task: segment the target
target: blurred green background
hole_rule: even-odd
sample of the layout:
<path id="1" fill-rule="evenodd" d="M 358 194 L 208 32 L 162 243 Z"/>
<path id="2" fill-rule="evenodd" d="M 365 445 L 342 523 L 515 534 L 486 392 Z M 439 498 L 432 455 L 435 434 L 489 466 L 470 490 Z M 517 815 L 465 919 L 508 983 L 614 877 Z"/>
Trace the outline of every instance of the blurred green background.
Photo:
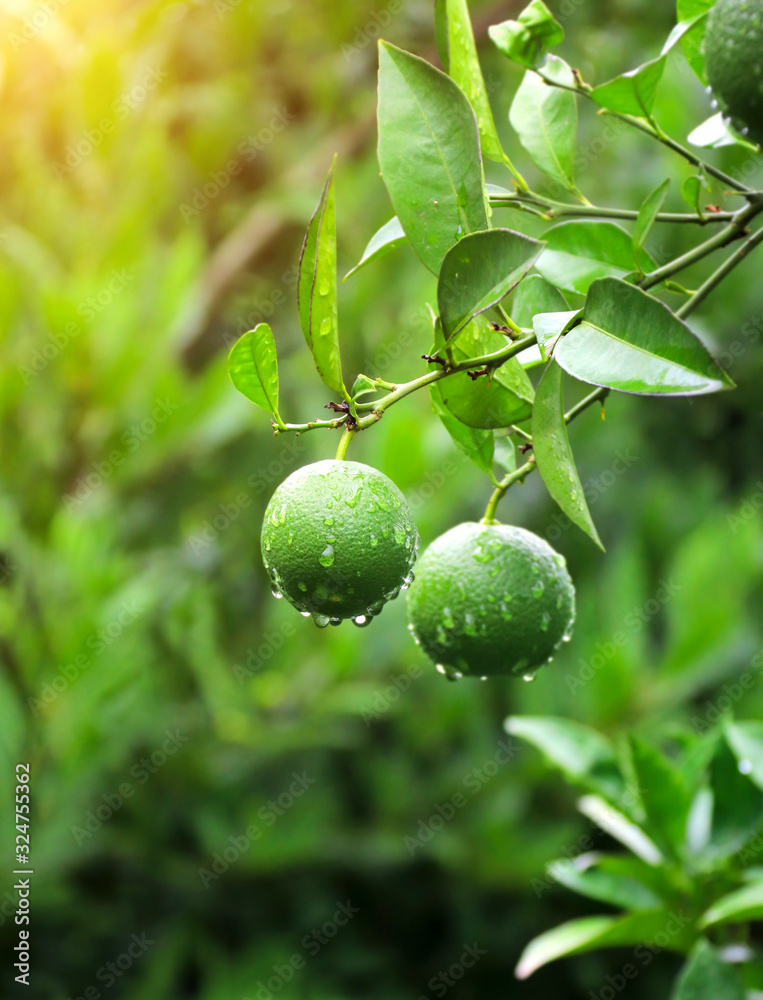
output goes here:
<path id="1" fill-rule="evenodd" d="M 3 363 L 0 375 L 0 936 L 4 961 L 0 996 L 228 1000 L 432 997 L 588 997 L 624 962 L 618 951 L 565 960 L 519 985 L 512 971 L 525 942 L 563 919 L 602 909 L 543 881 L 545 861 L 579 850 L 590 825 L 575 814 L 573 794 L 527 745 L 500 755 L 507 713 L 560 714 L 616 734 L 629 727 L 659 737 L 700 718 L 763 648 L 763 447 L 761 399 L 763 303 L 759 262 L 749 261 L 705 305 L 692 324 L 729 366 L 739 391 L 690 401 L 611 398 L 604 424 L 592 410 L 571 435 L 607 555 L 562 521 L 536 476 L 505 498 L 501 516 L 546 536 L 567 558 L 579 591 L 576 636 L 534 682 L 446 683 L 410 642 L 401 599 L 368 629 L 317 629 L 271 595 L 259 554 L 260 518 L 273 488 L 299 464 L 333 455 L 337 438 L 327 433 L 275 439 L 266 416 L 237 394 L 226 377 L 225 347 L 259 320 L 271 321 L 279 348 L 285 420 L 318 417 L 326 398 L 299 331 L 294 288 L 300 241 L 334 151 L 339 153 L 337 188 L 340 270 L 347 271 L 391 212 L 375 158 L 375 39 L 379 34 L 433 60 L 433 15 L 428 0 L 271 0 L 67 0 L 0 3 L 2 39 L 0 294 Z M 458 521 L 481 517 L 489 485 L 453 446 L 420 392 L 352 444 L 352 458 L 378 466 L 408 493 L 425 544 Z M 406 247 L 341 286 L 340 315 L 346 378 L 360 371 L 394 380 L 415 376 L 430 342 L 424 303 L 434 298 L 434 282 Z M 671 7 L 640 0 L 549 2 L 568 33 L 561 53 L 591 81 L 600 82 L 656 53 L 675 19 Z M 605 121 L 583 108 L 578 183 L 597 202 L 635 208 L 666 175 L 674 177 L 669 207 L 680 209 L 680 183 L 692 171 L 644 137 L 607 131 Z M 13 984 L 13 768 L 29 760 L 33 801 L 32 987 Z M 511 157 L 542 186 L 508 129 L 507 113 L 520 73 L 485 43 L 486 26 L 517 13 L 521 3 L 472 3 L 491 100 Z M 702 88 L 677 54 L 662 89 L 657 118 L 680 139 L 710 113 Z M 679 959 L 663 954 L 627 990 L 633 999 L 667 997 Z M 452 988 L 432 980 L 459 960 L 466 943 L 486 953 Z M 652 252 L 673 255 L 697 236 L 682 229 L 657 232 Z M 753 688 L 734 708 L 739 718 L 756 717 L 763 707 L 759 660 Z M 745 152 L 711 153 L 728 171 L 749 168 Z M 458 791 L 467 799 L 450 822 L 431 821 Z M 496 210 L 502 224 L 537 232 L 523 216 Z M 333 922 L 338 902 L 353 909 L 344 927 Z M 491 164 L 488 179 L 506 185 L 509 176 Z"/>

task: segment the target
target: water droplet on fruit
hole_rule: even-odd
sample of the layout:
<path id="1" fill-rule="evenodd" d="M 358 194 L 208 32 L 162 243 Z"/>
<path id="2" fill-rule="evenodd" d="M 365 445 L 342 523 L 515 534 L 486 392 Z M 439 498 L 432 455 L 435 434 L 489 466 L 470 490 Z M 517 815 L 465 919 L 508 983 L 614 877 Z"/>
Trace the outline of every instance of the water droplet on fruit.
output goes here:
<path id="1" fill-rule="evenodd" d="M 530 683 L 534 681 L 536 676 L 535 672 L 528 672 L 523 675 L 523 681 Z"/>
<path id="2" fill-rule="evenodd" d="M 330 620 L 328 616 L 317 613 L 312 613 L 313 620 L 317 627 L 324 628 L 328 626 L 330 622 Z"/>
<path id="3" fill-rule="evenodd" d="M 325 517 L 323 523 L 328 526 L 332 526 L 335 522 L 335 520 L 332 515 L 327 517 Z"/>
<path id="4" fill-rule="evenodd" d="M 748 759 L 744 759 L 739 761 L 738 768 L 739 772 L 744 775 L 748 775 L 752 773 L 753 767 L 752 763 Z"/>
<path id="5" fill-rule="evenodd" d="M 336 627 L 340 625 L 341 625 L 341 619 L 332 617 L 329 621 L 330 625 Z"/>
<path id="6" fill-rule="evenodd" d="M 325 567 L 330 567 L 334 562 L 334 549 L 331 544 L 327 544 L 325 548 L 319 557 L 320 564 Z"/>
<path id="7" fill-rule="evenodd" d="M 719 105 L 717 100 L 713 99 L 710 103 L 711 109 L 716 110 L 717 109 Z"/>
<path id="8" fill-rule="evenodd" d="M 280 601 L 283 596 L 280 590 L 276 587 L 271 587 L 270 592 L 277 601 Z"/>
<path id="9" fill-rule="evenodd" d="M 375 548 L 378 544 L 378 539 L 373 535 L 369 535 L 369 539 L 371 546 Z"/>
<path id="10" fill-rule="evenodd" d="M 303 611 L 299 613 L 304 617 L 310 617 L 311 615 L 312 614 L 308 611 Z"/>
<path id="11" fill-rule="evenodd" d="M 544 591 L 544 583 L 539 579 L 533 587 L 531 592 L 533 596 L 537 599 L 541 597 Z"/>
<path id="12" fill-rule="evenodd" d="M 442 613 L 442 623 L 446 629 L 452 629 L 455 627 L 455 623 L 452 612 L 448 607 L 444 607 Z"/>
<path id="13" fill-rule="evenodd" d="M 541 621 L 540 626 L 541 631 L 546 632 L 548 631 L 551 620 L 551 615 L 547 612 L 543 614 Z"/>
<path id="14" fill-rule="evenodd" d="M 366 627 L 371 624 L 372 617 L 368 617 L 364 615 L 358 615 L 351 619 L 354 625 L 360 628 Z"/>
<path id="15" fill-rule="evenodd" d="M 479 679 L 482 681 L 486 681 L 488 680 L 488 676 L 483 676 Z"/>
<path id="16" fill-rule="evenodd" d="M 447 672 L 445 667 L 441 664 L 436 664 L 436 670 L 442 675 L 446 675 Z"/>
<path id="17" fill-rule="evenodd" d="M 401 524 L 397 523 L 393 527 L 395 541 L 399 545 L 404 545 L 406 538 L 406 533 L 404 528 Z"/>

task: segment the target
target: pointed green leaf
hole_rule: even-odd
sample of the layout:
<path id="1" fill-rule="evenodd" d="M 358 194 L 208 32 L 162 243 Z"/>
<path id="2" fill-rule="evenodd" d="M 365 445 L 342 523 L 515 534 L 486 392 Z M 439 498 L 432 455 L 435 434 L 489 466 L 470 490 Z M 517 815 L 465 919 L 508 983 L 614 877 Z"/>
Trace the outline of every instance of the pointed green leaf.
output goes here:
<path id="1" fill-rule="evenodd" d="M 564 31 L 561 25 L 556 21 L 546 5 L 540 0 L 533 0 L 519 15 L 518 20 L 508 20 L 489 28 L 489 35 L 499 50 L 511 60 L 531 69 L 539 68 L 544 64 L 550 48 L 564 41 Z"/>
<path id="2" fill-rule="evenodd" d="M 301 327 L 321 379 L 329 388 L 346 396 L 342 374 L 338 335 L 337 299 L 336 235 L 334 196 L 334 166 L 331 167 L 319 203 L 307 229 L 299 264 L 298 303 Z"/>
<path id="3" fill-rule="evenodd" d="M 550 864 L 547 869 L 550 877 L 572 891 L 584 896 L 622 908 L 632 910 L 652 910 L 660 908 L 663 904 L 661 898 L 645 884 L 628 875 L 612 873 L 598 866 L 599 857 L 595 855 L 580 855 L 576 857 L 561 859 Z"/>
<path id="4" fill-rule="evenodd" d="M 540 968 L 557 959 L 601 948 L 643 943 L 659 934 L 669 937 L 669 943 L 665 946 L 670 950 L 681 951 L 686 944 L 688 933 L 679 931 L 674 935 L 669 935 L 666 930 L 673 918 L 667 910 L 662 909 L 616 917 L 594 916 L 571 921 L 561 925 L 535 939 L 525 948 L 515 971 L 517 978 L 526 979 Z"/>
<path id="5" fill-rule="evenodd" d="M 510 716 L 503 725 L 508 733 L 528 741 L 541 751 L 550 763 L 559 768 L 568 779 L 587 788 L 592 788 L 617 801 L 624 790 L 624 783 L 612 746 L 605 736 L 590 728 L 567 719 L 551 717 Z"/>
<path id="6" fill-rule="evenodd" d="M 433 408 L 438 417 L 456 445 L 479 469 L 491 476 L 493 465 L 494 437 L 492 431 L 469 427 L 452 414 L 444 405 L 435 384 L 430 391 Z"/>
<path id="7" fill-rule="evenodd" d="M 763 880 L 759 880 L 720 898 L 707 911 L 700 920 L 700 926 L 707 927 L 728 923 L 742 923 L 750 921 L 763 919 Z"/>
<path id="8" fill-rule="evenodd" d="M 692 796 L 683 779 L 679 769 L 654 747 L 632 735 L 629 740 L 630 760 L 641 806 L 644 811 L 644 829 L 661 848 L 676 855 L 680 853 L 686 841 L 688 817 L 692 802 Z"/>
<path id="9" fill-rule="evenodd" d="M 705 939 L 700 939 L 694 947 L 677 979 L 671 1000 L 745 1000 L 746 995 L 738 969 L 724 961 L 717 950 Z"/>
<path id="10" fill-rule="evenodd" d="M 704 44 L 707 22 L 706 15 L 717 0 L 677 0 L 677 19 L 679 23 L 692 22 L 690 29 L 685 32 L 681 38 L 682 47 L 687 61 L 695 73 L 704 85 L 708 84 L 705 65 Z"/>
<path id="11" fill-rule="evenodd" d="M 438 306 L 444 334 L 447 343 L 476 315 L 485 311 L 499 302 L 515 288 L 532 267 L 543 249 L 544 244 L 509 229 L 491 229 L 465 236 L 445 255 L 438 280 Z"/>
<path id="12" fill-rule="evenodd" d="M 477 117 L 483 154 L 493 160 L 502 162 L 504 158 L 498 137 L 477 53 L 470 17 L 466 0 L 446 0 L 447 8 L 447 26 L 448 30 L 449 74 L 467 96 Z"/>
<path id="13" fill-rule="evenodd" d="M 228 362 L 228 373 L 233 384 L 244 396 L 275 416 L 280 424 L 278 413 L 279 381 L 275 341 L 270 327 L 262 322 L 253 330 L 247 332 L 236 342 L 230 352 Z"/>
<path id="14" fill-rule="evenodd" d="M 716 364 L 707 350 L 686 324 L 671 312 L 669 308 L 642 290 L 621 280 L 606 278 L 592 283 L 585 308 L 584 320 L 560 341 L 553 356 L 561 366 L 573 376 L 591 384 L 607 386 L 625 393 L 653 395 L 697 395 L 733 387 L 731 380 Z"/>
<path id="15" fill-rule="evenodd" d="M 692 175 L 684 180 L 681 191 L 683 199 L 698 216 L 699 218 L 703 218 L 703 214 L 701 206 L 701 199 L 703 187 L 703 180 L 701 176 L 697 175 Z"/>
<path id="16" fill-rule="evenodd" d="M 738 758 L 729 746 L 728 740 L 724 739 L 719 744 L 711 763 L 710 780 L 714 801 L 711 842 L 714 855 L 730 856 L 742 848 L 748 841 L 763 819 L 763 798 L 758 787 L 750 780 L 750 776 L 740 772 Z"/>
<path id="17" fill-rule="evenodd" d="M 517 454 L 515 445 L 513 439 L 500 431 L 496 431 L 494 445 L 494 461 L 499 466 L 507 473 L 515 472 L 517 466 Z"/>
<path id="18" fill-rule="evenodd" d="M 398 218 L 395 216 L 380 228 L 372 237 L 368 243 L 359 262 L 344 276 L 344 282 L 352 275 L 371 261 L 379 258 L 405 242 L 407 238 Z"/>
<path id="19" fill-rule="evenodd" d="M 548 364 L 536 391 L 532 420 L 532 433 L 538 469 L 551 496 L 563 512 L 603 550 L 603 546 L 592 519 L 573 457 L 566 426 L 563 393 L 563 371 L 553 359 Z"/>
<path id="20" fill-rule="evenodd" d="M 738 762 L 740 773 L 749 776 L 750 780 L 763 790 L 763 722 L 757 721 L 727 723 L 724 728 L 725 737 Z"/>
<path id="21" fill-rule="evenodd" d="M 510 121 L 525 148 L 538 168 L 566 189 L 578 194 L 574 179 L 575 150 L 577 127 L 577 108 L 575 95 L 567 90 L 548 85 L 536 72 L 527 71 L 511 105 Z M 574 86 L 574 77 L 568 65 L 557 56 L 549 56 L 543 70 L 544 76 L 568 86 Z"/>
<path id="22" fill-rule="evenodd" d="M 378 154 L 382 174 L 399 220 L 416 254 L 433 273 L 438 274 L 445 254 L 464 234 L 489 228 L 477 122 L 467 97 L 451 79 L 422 59 L 382 41 L 380 49 L 378 128 L 379 132 Z"/>
<path id="23" fill-rule="evenodd" d="M 664 861 L 663 854 L 643 830 L 620 811 L 598 795 L 586 795 L 579 800 L 578 805 L 579 811 L 612 837 L 624 845 L 638 858 L 652 866 L 661 866 Z"/>
<path id="24" fill-rule="evenodd" d="M 650 118 L 654 107 L 658 87 L 663 75 L 667 57 L 663 55 L 611 80 L 593 89 L 590 96 L 603 108 L 620 113 L 646 118 Z"/>
<path id="25" fill-rule="evenodd" d="M 642 250 L 660 212 L 664 203 L 670 184 L 670 179 L 666 179 L 649 195 L 640 208 L 633 236 L 634 257 L 636 264 L 640 267 Z"/>
<path id="26" fill-rule="evenodd" d="M 538 261 L 537 268 L 546 279 L 558 288 L 585 295 L 593 281 L 605 277 L 622 277 L 634 270 L 632 236 L 619 226 L 609 222 L 571 221 L 557 224 L 542 235 L 548 246 Z"/>
<path id="27" fill-rule="evenodd" d="M 495 370 L 490 377 L 482 376 L 473 381 L 465 371 L 433 384 L 432 392 L 448 410 L 469 427 L 487 429 L 504 428 L 528 418 L 531 413 L 534 394 L 532 383 L 515 356 Z M 477 316 L 454 340 L 449 347 L 457 364 L 471 358 L 498 351 L 507 345 L 505 338 L 492 330 L 484 316 Z M 442 347 L 441 341 L 435 343 L 438 349 Z"/>

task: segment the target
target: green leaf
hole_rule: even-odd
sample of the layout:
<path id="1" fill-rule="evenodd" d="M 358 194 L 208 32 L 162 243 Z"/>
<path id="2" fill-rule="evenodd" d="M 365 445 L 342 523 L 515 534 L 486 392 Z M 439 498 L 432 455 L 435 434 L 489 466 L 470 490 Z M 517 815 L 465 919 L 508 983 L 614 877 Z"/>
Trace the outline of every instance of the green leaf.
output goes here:
<path id="1" fill-rule="evenodd" d="M 350 391 L 350 399 L 357 400 L 369 394 L 374 394 L 379 392 L 379 386 L 374 381 L 364 374 L 359 374 L 356 378 Z"/>
<path id="2" fill-rule="evenodd" d="M 483 153 L 492 160 L 503 162 L 504 156 L 498 137 L 478 57 L 466 0 L 446 0 L 449 62 L 448 73 L 468 97 L 477 119 Z"/>
<path id="3" fill-rule="evenodd" d="M 652 191 L 640 208 L 633 235 L 634 260 L 639 268 L 644 246 L 664 203 L 670 184 L 670 179 L 666 179 Z"/>
<path id="4" fill-rule="evenodd" d="M 650 888 L 631 876 L 610 872 L 598 867 L 599 857 L 595 855 L 580 855 L 571 859 L 561 859 L 550 864 L 547 869 L 550 877 L 572 891 L 589 898 L 627 909 L 634 910 L 652 910 L 662 907 L 663 900 Z"/>
<path id="5" fill-rule="evenodd" d="M 517 457 L 516 448 L 513 439 L 504 433 L 501 437 L 501 431 L 496 431 L 494 445 L 494 462 L 503 469 L 507 474 L 515 471 L 517 467 Z"/>
<path id="6" fill-rule="evenodd" d="M 561 312 L 543 313 L 536 315 L 533 319 L 533 328 L 537 338 L 539 350 L 544 361 L 551 357 L 557 341 L 562 334 L 571 328 L 572 324 L 582 315 L 582 310 L 568 310 Z"/>
<path id="7" fill-rule="evenodd" d="M 739 772 L 750 777 L 751 781 L 763 790 L 763 722 L 757 721 L 727 723 L 724 728 L 724 734 L 728 743 L 738 762 Z"/>
<path id="8" fill-rule="evenodd" d="M 492 431 L 468 427 L 448 410 L 442 402 L 439 392 L 433 391 L 438 388 L 436 382 L 430 391 L 433 408 L 445 428 L 458 448 L 486 474 L 491 475 L 493 466 L 494 437 Z"/>
<path id="9" fill-rule="evenodd" d="M 707 350 L 686 324 L 672 313 L 668 307 L 635 286 L 613 278 L 606 278 L 592 283 L 585 308 L 584 320 L 560 341 L 553 355 L 559 364 L 573 376 L 591 384 L 607 386 L 625 393 L 653 395 L 697 395 L 733 387 L 731 380 L 716 364 Z"/>
<path id="10" fill-rule="evenodd" d="M 643 861 L 652 866 L 661 866 L 664 861 L 661 851 L 640 827 L 598 795 L 586 795 L 578 801 L 579 811 L 615 839 L 621 843 Z"/>
<path id="11" fill-rule="evenodd" d="M 630 761 L 641 804 L 645 814 L 644 829 L 660 847 L 675 855 L 680 853 L 686 842 L 688 817 L 692 802 L 692 796 L 684 781 L 680 772 L 659 750 L 638 738 L 631 736 L 629 742 Z"/>
<path id="12" fill-rule="evenodd" d="M 387 253 L 406 242 L 407 238 L 398 218 L 395 216 L 380 228 L 372 237 L 368 243 L 359 262 L 345 275 L 343 282 L 368 263 L 383 256 Z"/>
<path id="13" fill-rule="evenodd" d="M 705 939 L 701 938 L 697 942 L 678 976 L 671 1000 L 745 1000 L 746 995 L 739 972 L 735 967 L 722 960 L 718 951 Z"/>
<path id="14" fill-rule="evenodd" d="M 719 744 L 711 765 L 711 784 L 714 800 L 711 843 L 715 854 L 727 856 L 737 852 L 746 844 L 763 819 L 763 798 L 758 787 L 750 781 L 749 776 L 740 773 L 738 758 L 729 746 L 727 740 L 723 740 Z"/>
<path id="15" fill-rule="evenodd" d="M 592 519 L 585 497 L 585 493 L 576 468 L 568 436 L 565 415 L 563 393 L 563 370 L 552 360 L 548 364 L 536 391 L 532 420 L 532 433 L 538 469 L 551 496 L 563 512 L 603 550 L 603 546 Z"/>
<path id="16" fill-rule="evenodd" d="M 378 128 L 379 132 L 378 154 L 382 174 L 398 218 L 416 254 L 433 273 L 438 274 L 445 254 L 466 233 L 489 228 L 477 123 L 469 101 L 454 81 L 422 59 L 382 41 L 380 49 Z"/>
<path id="17" fill-rule="evenodd" d="M 720 898 L 707 911 L 700 920 L 700 927 L 707 927 L 730 923 L 740 923 L 763 919 L 763 880 L 759 880 Z"/>
<path id="18" fill-rule="evenodd" d="M 539 274 L 533 274 L 524 279 L 516 290 L 512 301 L 511 318 L 519 326 L 524 329 L 533 329 L 533 323 L 534 317 L 540 314 L 562 312 L 569 309 L 569 305 L 560 291 Z"/>
<path id="19" fill-rule="evenodd" d="M 465 327 L 472 318 L 498 303 L 515 288 L 531 268 L 544 248 L 544 244 L 509 229 L 491 229 L 465 236 L 447 253 L 443 261 L 438 281 L 438 306 L 446 343 Z"/>
<path id="20" fill-rule="evenodd" d="M 700 148 L 720 148 L 724 146 L 737 145 L 754 152 L 758 150 L 757 146 L 737 133 L 727 121 L 723 112 L 718 112 L 693 130 L 688 137 L 688 143 Z"/>
<path id="21" fill-rule="evenodd" d="M 489 28 L 489 35 L 499 50 L 511 60 L 531 69 L 543 66 L 550 48 L 564 41 L 564 30 L 541 0 L 533 0 L 519 15 L 518 20 L 508 20 Z"/>
<path id="22" fill-rule="evenodd" d="M 336 237 L 334 197 L 334 168 L 332 164 L 319 203 L 307 229 L 299 263 L 298 302 L 301 327 L 321 379 L 329 388 L 346 396 L 342 375 L 338 333 L 337 300 Z"/>
<path id="23" fill-rule="evenodd" d="M 548 85 L 536 72 L 527 71 L 511 105 L 510 121 L 525 148 L 538 168 L 566 189 L 579 196 L 574 180 L 575 149 L 577 126 L 577 108 L 575 95 L 567 90 Z M 549 56 L 544 71 L 545 77 L 574 87 L 574 77 L 568 65 L 557 56 Z"/>
<path id="24" fill-rule="evenodd" d="M 666 949 L 680 951 L 686 945 L 687 933 L 679 928 L 672 936 L 666 929 L 679 923 L 666 909 L 660 909 L 621 917 L 593 916 L 567 922 L 537 937 L 525 948 L 515 971 L 517 978 L 525 979 L 543 966 L 557 959 L 601 948 L 643 943 L 659 934 L 669 937 Z"/>
<path id="25" fill-rule="evenodd" d="M 683 34 L 681 38 L 682 47 L 687 61 L 695 73 L 705 86 L 708 82 L 705 65 L 704 48 L 707 20 L 705 16 L 717 0 L 677 0 L 677 19 L 679 23 L 690 21 L 694 22 L 688 31 Z"/>
<path id="26" fill-rule="evenodd" d="M 275 340 L 268 324 L 260 323 L 255 329 L 247 332 L 236 342 L 230 352 L 228 360 L 228 373 L 233 384 L 244 396 L 276 417 L 277 421 L 281 422 L 278 412 L 279 392 L 279 380 Z"/>
<path id="27" fill-rule="evenodd" d="M 541 751 L 549 762 L 560 769 L 570 781 L 598 791 L 614 800 L 618 799 L 624 789 L 624 782 L 611 744 L 605 736 L 590 728 L 567 719 L 551 717 L 509 716 L 504 725 L 508 733 L 528 741 Z"/>
<path id="28" fill-rule="evenodd" d="M 547 231 L 542 237 L 548 245 L 538 261 L 537 268 L 546 279 L 558 288 L 585 295 L 593 281 L 605 277 L 622 277 L 634 270 L 632 237 L 622 227 L 610 222 L 572 221 L 558 224 Z"/>
<path id="29" fill-rule="evenodd" d="M 590 97 L 603 108 L 620 113 L 650 119 L 654 107 L 658 87 L 663 75 L 666 63 L 666 56 L 662 55 L 656 59 L 652 60 L 593 89 Z"/>
<path id="30" fill-rule="evenodd" d="M 685 179 L 682 185 L 681 191 L 683 199 L 698 216 L 699 218 L 703 218 L 701 203 L 701 196 L 704 185 L 702 176 L 697 175 L 693 175 Z"/>
<path id="31" fill-rule="evenodd" d="M 465 371 L 433 384 L 432 392 L 447 409 L 469 427 L 488 429 L 505 428 L 528 418 L 531 414 L 534 395 L 532 383 L 515 356 L 495 370 L 490 377 L 482 376 L 473 381 Z M 477 316 L 455 339 L 450 346 L 455 362 L 460 363 L 470 358 L 498 351 L 507 345 L 505 338 L 493 331 L 484 316 Z M 440 349 L 444 344 L 436 339 L 435 350 Z"/>

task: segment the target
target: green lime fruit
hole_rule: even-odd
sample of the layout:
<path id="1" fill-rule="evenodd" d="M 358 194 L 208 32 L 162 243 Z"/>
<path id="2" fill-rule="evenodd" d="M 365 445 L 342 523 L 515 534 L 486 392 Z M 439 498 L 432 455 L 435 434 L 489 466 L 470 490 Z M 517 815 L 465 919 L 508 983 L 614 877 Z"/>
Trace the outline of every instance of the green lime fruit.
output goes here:
<path id="1" fill-rule="evenodd" d="M 420 537 L 405 497 L 388 477 L 367 465 L 351 461 L 325 460 L 301 468 L 289 476 L 276 490 L 265 512 L 261 541 L 263 558 L 276 597 L 283 596 L 305 616 L 311 615 L 320 627 L 350 618 L 358 626 L 366 625 L 387 603 L 410 585 Z"/>
<path id="2" fill-rule="evenodd" d="M 763 140 L 763 0 L 718 0 L 708 14 L 705 42 L 705 53 L 707 76 L 714 95 L 737 129 L 760 144 Z"/>
<path id="3" fill-rule="evenodd" d="M 519 675 L 530 679 L 538 668 L 549 661 L 560 644 L 570 638 L 575 612 L 575 591 L 563 557 L 536 535 L 521 528 L 499 524 L 463 523 L 443 534 L 430 545 L 417 564 L 416 581 L 408 595 L 409 626 L 415 640 L 445 675 L 455 680 L 462 676 Z"/>

